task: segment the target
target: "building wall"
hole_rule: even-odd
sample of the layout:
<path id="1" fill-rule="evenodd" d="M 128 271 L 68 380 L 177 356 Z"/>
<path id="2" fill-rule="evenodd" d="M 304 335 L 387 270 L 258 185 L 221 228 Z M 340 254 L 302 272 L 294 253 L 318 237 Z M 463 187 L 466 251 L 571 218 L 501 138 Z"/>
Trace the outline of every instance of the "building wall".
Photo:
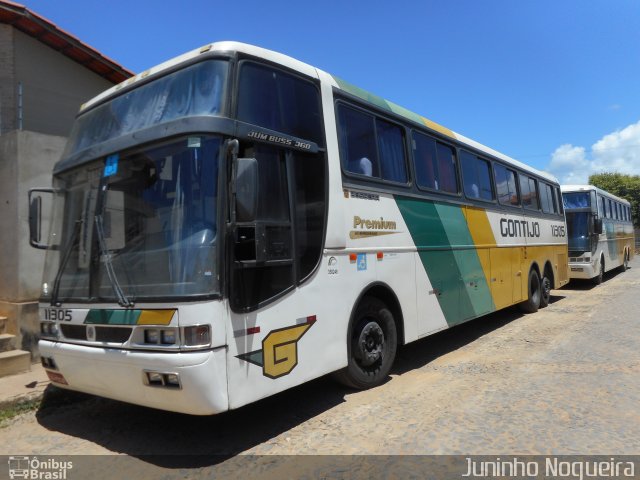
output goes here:
<path id="1" fill-rule="evenodd" d="M 38 300 L 42 279 L 44 260 L 44 251 L 35 249 L 29 246 L 28 207 L 28 189 L 51 186 L 51 175 L 53 164 L 60 158 L 66 143 L 66 138 L 32 132 L 15 130 L 0 136 L 0 206 L 0 244 L 2 251 L 0 258 L 0 315 L 8 317 L 8 332 L 18 335 L 18 339 L 23 349 L 35 352 L 39 324 L 38 319 Z M 47 210 L 43 210 L 43 215 L 47 215 Z"/>
<path id="2" fill-rule="evenodd" d="M 13 37 L 13 27 L 6 24 L 0 24 L 0 135 L 16 128 L 16 111 L 15 84 L 14 80 L 15 76 Z"/>
<path id="3" fill-rule="evenodd" d="M 38 132 L 68 137 L 73 120 L 79 109 L 80 105 L 101 92 L 113 86 L 112 83 L 58 52 L 35 39 L 19 31 L 14 30 L 16 90 L 20 82 L 22 85 L 23 119 L 23 129 Z"/>

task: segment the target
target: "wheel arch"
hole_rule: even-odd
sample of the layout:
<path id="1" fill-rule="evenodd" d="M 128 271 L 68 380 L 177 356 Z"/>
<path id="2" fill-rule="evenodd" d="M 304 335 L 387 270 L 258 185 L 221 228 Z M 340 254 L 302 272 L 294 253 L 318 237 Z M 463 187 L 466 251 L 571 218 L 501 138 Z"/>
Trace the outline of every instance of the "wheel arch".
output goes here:
<path id="1" fill-rule="evenodd" d="M 353 304 L 349 319 L 348 326 L 346 334 L 349 335 L 357 308 L 365 297 L 373 297 L 378 299 L 387 305 L 391 312 L 396 326 L 397 337 L 399 346 L 405 344 L 404 325 L 404 318 L 401 305 L 396 295 L 391 287 L 387 284 L 383 282 L 373 282 L 365 287 L 360 293 Z"/>
<path id="2" fill-rule="evenodd" d="M 553 266 L 550 260 L 547 260 L 545 263 L 543 272 L 544 276 L 548 276 L 548 277 L 551 281 L 552 288 L 553 287 L 555 287 L 555 275 L 554 271 Z"/>

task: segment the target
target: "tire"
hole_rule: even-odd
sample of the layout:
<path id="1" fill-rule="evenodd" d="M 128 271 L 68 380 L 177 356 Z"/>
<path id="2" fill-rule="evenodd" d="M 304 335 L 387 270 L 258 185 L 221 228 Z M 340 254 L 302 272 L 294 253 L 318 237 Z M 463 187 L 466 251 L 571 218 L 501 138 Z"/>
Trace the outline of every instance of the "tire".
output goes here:
<path id="1" fill-rule="evenodd" d="M 551 292 L 552 286 L 552 282 L 549 276 L 545 273 L 545 274 L 541 280 L 541 291 L 539 308 L 544 308 L 548 306 L 550 302 Z"/>
<path id="2" fill-rule="evenodd" d="M 628 269 L 629 259 L 629 255 L 628 251 L 625 250 L 623 263 L 618 267 L 618 269 L 620 272 L 624 272 Z"/>
<path id="3" fill-rule="evenodd" d="M 539 310 L 541 299 L 541 286 L 540 279 L 536 271 L 532 269 L 529 274 L 528 283 L 528 299 L 520 304 L 519 303 L 520 309 L 527 313 L 534 313 Z"/>
<path id="4" fill-rule="evenodd" d="M 394 361 L 397 349 L 397 334 L 393 315 L 384 303 L 376 298 L 370 297 L 364 297 L 357 308 L 349 327 L 347 348 L 348 356 L 348 364 L 346 368 L 336 373 L 335 376 L 338 381 L 349 387 L 357 389 L 366 389 L 382 384 L 386 379 Z"/>
<path id="5" fill-rule="evenodd" d="M 605 265 L 604 260 L 605 259 L 601 258 L 599 272 L 597 276 L 593 278 L 593 283 L 596 285 L 601 285 L 603 281 Z"/>

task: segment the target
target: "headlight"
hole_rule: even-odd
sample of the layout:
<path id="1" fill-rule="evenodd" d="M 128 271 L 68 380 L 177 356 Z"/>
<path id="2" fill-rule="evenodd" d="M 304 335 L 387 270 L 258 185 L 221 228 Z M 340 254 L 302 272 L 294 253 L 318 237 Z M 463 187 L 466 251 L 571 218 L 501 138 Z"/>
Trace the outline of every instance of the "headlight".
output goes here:
<path id="1" fill-rule="evenodd" d="M 56 323 L 52 322 L 41 322 L 40 325 L 40 331 L 43 337 L 44 336 L 49 336 L 57 337 L 58 335 L 58 326 Z"/>
<path id="2" fill-rule="evenodd" d="M 168 345 L 172 345 L 176 343 L 176 331 L 174 330 L 162 330 L 161 333 L 161 343 L 164 344 Z"/>
<path id="3" fill-rule="evenodd" d="M 144 339 L 145 343 L 152 344 L 159 344 L 160 334 L 159 330 L 155 329 L 146 329 L 144 333 Z"/>

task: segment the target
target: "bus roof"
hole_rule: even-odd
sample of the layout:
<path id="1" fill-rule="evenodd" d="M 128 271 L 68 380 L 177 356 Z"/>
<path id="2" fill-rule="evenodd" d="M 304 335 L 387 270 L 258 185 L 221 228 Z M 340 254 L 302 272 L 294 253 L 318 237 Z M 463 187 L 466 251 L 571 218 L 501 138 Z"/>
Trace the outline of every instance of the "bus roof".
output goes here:
<path id="1" fill-rule="evenodd" d="M 181 55 L 149 69 L 105 91 L 82 105 L 79 114 L 118 93 L 122 89 L 138 82 L 161 74 L 165 71 L 182 63 L 187 62 L 203 54 L 211 52 L 239 52 L 262 58 L 281 65 L 316 79 L 326 80 L 333 79 L 332 86 L 344 91 L 393 114 L 400 116 L 417 124 L 438 132 L 443 135 L 499 159 L 520 169 L 545 179 L 553 183 L 558 184 L 557 178 L 550 174 L 536 169 L 521 162 L 453 131 L 407 109 L 368 92 L 341 79 L 286 55 L 259 47 L 239 42 L 225 41 L 209 44 Z"/>
<path id="2" fill-rule="evenodd" d="M 572 193 L 588 191 L 595 191 L 599 194 L 615 200 L 627 205 L 631 205 L 629 201 L 623 198 L 621 198 L 597 187 L 593 185 L 561 185 L 561 193 Z"/>

